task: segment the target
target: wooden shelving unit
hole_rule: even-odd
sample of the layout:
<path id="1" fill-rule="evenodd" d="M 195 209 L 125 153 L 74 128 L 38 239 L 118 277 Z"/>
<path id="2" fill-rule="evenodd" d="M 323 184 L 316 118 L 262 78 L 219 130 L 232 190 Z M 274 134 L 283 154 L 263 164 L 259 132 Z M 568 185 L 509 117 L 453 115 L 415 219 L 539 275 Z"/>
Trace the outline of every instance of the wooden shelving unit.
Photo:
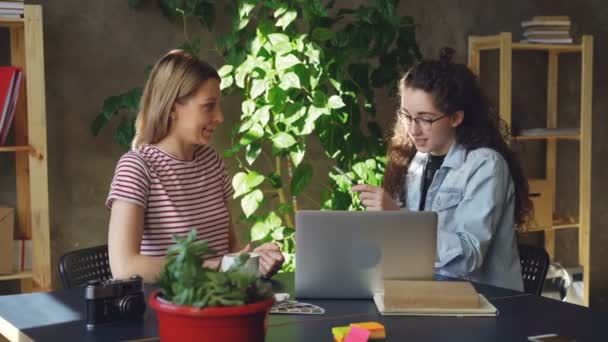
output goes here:
<path id="1" fill-rule="evenodd" d="M 578 229 L 579 243 L 579 264 L 583 267 L 584 297 L 585 304 L 589 305 L 590 271 L 590 221 L 591 199 L 591 153 L 592 129 L 593 37 L 585 34 L 579 44 L 540 44 L 513 42 L 511 33 L 504 32 L 497 35 L 487 36 L 469 36 L 468 66 L 480 77 L 480 53 L 484 50 L 499 50 L 499 111 L 501 118 L 511 125 L 512 121 L 512 51 L 517 50 L 546 51 L 548 56 L 547 105 L 547 131 L 542 134 L 527 134 L 514 137 L 515 140 L 546 140 L 546 177 L 543 181 L 550 183 L 551 191 L 555 192 L 556 182 L 557 141 L 561 139 L 579 141 L 579 216 L 574 221 L 561 219 L 555 213 L 555 196 L 550 204 L 553 214 L 549 220 L 552 224 L 533 228 L 532 230 L 543 230 L 545 235 L 545 248 L 553 260 L 555 249 L 555 229 Z M 558 56 L 564 53 L 581 53 L 581 77 L 580 124 L 575 134 L 550 134 L 551 129 L 557 131 L 558 100 Z"/>
<path id="2" fill-rule="evenodd" d="M 7 27 L 10 32 L 10 43 L 11 65 L 21 67 L 24 74 L 23 84 L 17 105 L 14 120 L 15 146 L 0 146 L 0 153 L 15 153 L 16 175 L 16 216 L 17 232 L 21 237 L 30 238 L 32 243 L 32 270 L 8 275 L 0 275 L 0 280 L 21 279 L 23 291 L 52 289 L 51 276 L 51 267 L 48 190 L 47 151 L 44 65 L 42 9 L 40 5 L 25 5 L 23 19 L 14 19 L 0 18 L 0 27 Z"/>

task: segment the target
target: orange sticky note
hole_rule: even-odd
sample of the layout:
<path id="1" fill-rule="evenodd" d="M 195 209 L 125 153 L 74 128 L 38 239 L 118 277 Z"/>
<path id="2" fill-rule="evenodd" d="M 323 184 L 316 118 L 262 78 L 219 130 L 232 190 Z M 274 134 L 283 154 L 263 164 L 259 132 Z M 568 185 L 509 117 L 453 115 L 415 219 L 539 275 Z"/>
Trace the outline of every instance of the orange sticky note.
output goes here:
<path id="1" fill-rule="evenodd" d="M 351 323 L 351 327 L 355 326 L 361 328 L 362 328 L 367 330 L 371 332 L 370 339 L 382 339 L 386 338 L 386 334 L 385 329 L 383 325 L 377 322 L 370 321 L 370 322 Z"/>
<path id="2" fill-rule="evenodd" d="M 354 326 L 351 326 L 349 331 L 347 335 L 345 336 L 344 341 L 345 342 L 366 342 L 368 341 L 371 334 L 372 333 L 368 330 Z"/>

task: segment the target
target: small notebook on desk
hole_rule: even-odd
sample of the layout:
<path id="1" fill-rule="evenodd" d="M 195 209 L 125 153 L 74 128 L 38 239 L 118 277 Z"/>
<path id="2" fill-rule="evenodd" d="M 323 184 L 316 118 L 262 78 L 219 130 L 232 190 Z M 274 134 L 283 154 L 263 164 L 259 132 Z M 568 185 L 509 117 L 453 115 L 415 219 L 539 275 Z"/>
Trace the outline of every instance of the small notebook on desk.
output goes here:
<path id="1" fill-rule="evenodd" d="M 384 291 L 374 294 L 374 301 L 380 314 L 385 315 L 409 315 L 432 316 L 479 316 L 492 317 L 498 315 L 498 310 L 481 294 L 477 293 L 473 286 L 467 282 L 423 281 L 384 281 Z"/>

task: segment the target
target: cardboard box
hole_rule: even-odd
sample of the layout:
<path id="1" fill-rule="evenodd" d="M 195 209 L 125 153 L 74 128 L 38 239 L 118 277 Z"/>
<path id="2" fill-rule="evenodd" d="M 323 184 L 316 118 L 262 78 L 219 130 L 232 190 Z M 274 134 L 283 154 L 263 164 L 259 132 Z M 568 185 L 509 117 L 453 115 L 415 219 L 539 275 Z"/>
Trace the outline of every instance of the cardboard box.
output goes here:
<path id="1" fill-rule="evenodd" d="M 15 220 L 14 217 L 14 209 L 12 208 L 0 207 L 0 274 L 9 274 L 13 273 L 13 261 L 14 227 Z"/>
<path id="2" fill-rule="evenodd" d="M 529 230 L 542 230 L 551 229 L 553 224 L 553 214 L 554 190 L 551 184 L 548 180 L 538 179 L 529 179 L 529 195 L 534 207 L 534 215 L 530 223 Z"/>

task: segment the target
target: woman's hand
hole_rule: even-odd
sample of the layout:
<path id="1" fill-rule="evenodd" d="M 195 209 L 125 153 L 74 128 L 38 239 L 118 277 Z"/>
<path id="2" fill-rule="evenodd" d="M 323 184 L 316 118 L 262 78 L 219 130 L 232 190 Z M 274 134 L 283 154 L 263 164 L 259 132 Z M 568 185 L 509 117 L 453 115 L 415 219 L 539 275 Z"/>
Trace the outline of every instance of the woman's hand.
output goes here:
<path id="1" fill-rule="evenodd" d="M 352 187 L 352 191 L 360 193 L 360 198 L 361 202 L 367 209 L 371 211 L 392 210 L 399 210 L 401 209 L 394 199 L 382 188 L 364 184 L 365 185 L 356 185 Z"/>
<path id="2" fill-rule="evenodd" d="M 276 243 L 265 243 L 252 250 L 251 249 L 251 244 L 249 244 L 240 252 L 249 253 L 254 253 L 259 254 L 259 270 L 261 274 L 264 278 L 269 278 L 273 276 L 281 267 L 284 261 L 284 258 L 281 251 L 279 247 Z"/>

